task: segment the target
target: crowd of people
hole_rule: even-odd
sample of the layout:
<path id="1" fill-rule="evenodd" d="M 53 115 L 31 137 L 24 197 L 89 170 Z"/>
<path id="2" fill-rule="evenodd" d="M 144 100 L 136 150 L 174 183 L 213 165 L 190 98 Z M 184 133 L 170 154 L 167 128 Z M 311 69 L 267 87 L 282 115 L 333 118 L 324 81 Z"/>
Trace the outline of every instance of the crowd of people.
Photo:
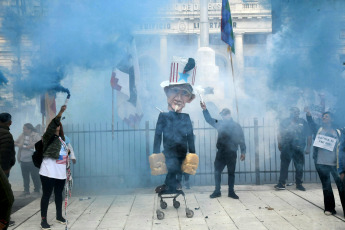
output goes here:
<path id="1" fill-rule="evenodd" d="M 6 229 L 11 223 L 10 219 L 11 209 L 14 199 L 8 178 L 11 170 L 16 161 L 15 147 L 18 147 L 17 156 L 17 161 L 21 166 L 24 185 L 23 197 L 30 194 L 30 174 L 34 185 L 34 194 L 38 197 L 42 186 L 41 211 L 41 228 L 48 230 L 50 226 L 47 221 L 47 211 L 50 197 L 54 189 L 57 222 L 66 225 L 66 221 L 62 214 L 62 195 L 68 176 L 67 167 L 70 157 L 75 164 L 76 160 L 69 138 L 64 135 L 61 118 L 66 108 L 64 104 L 56 116 L 49 124 L 44 134 L 39 134 L 32 124 L 28 123 L 24 124 L 23 132 L 15 142 L 10 132 L 10 127 L 12 123 L 11 115 L 7 113 L 0 113 L 0 207 L 0 229 Z M 299 108 L 292 107 L 288 118 L 280 121 L 277 139 L 280 152 L 280 174 L 278 184 L 274 186 L 277 190 L 285 190 L 289 166 L 292 160 L 296 170 L 295 177 L 297 190 L 306 191 L 302 181 L 305 158 L 304 154 L 309 154 L 313 146 L 313 157 L 316 169 L 322 185 L 324 200 L 324 215 L 336 215 L 334 195 L 331 184 L 331 174 L 337 186 L 342 206 L 345 214 L 345 163 L 344 138 L 345 128 L 336 127 L 333 114 L 327 111 L 322 114 L 321 124 L 317 124 L 313 119 L 308 108 L 303 109 L 306 113 L 306 119 L 301 118 Z M 189 175 L 182 171 L 182 165 L 188 153 L 195 153 L 193 126 L 189 114 L 181 112 L 188 102 L 189 103 L 195 99 L 195 92 L 193 88 L 195 73 L 195 61 L 191 59 L 176 58 L 171 65 L 171 72 L 169 81 L 161 84 L 167 97 L 168 111 L 159 114 L 155 132 L 153 149 L 154 153 L 164 153 L 167 170 L 167 174 L 163 185 L 157 187 L 155 192 L 174 191 L 182 190 L 181 181 L 185 177 L 185 187 L 190 188 Z M 244 161 L 246 157 L 245 137 L 241 126 L 232 119 L 230 109 L 225 108 L 220 112 L 221 120 L 212 118 L 206 106 L 205 102 L 201 101 L 200 105 L 206 122 L 216 129 L 218 134 L 216 147 L 217 151 L 214 163 L 215 190 L 209 197 L 213 199 L 221 196 L 221 173 L 227 165 L 228 183 L 228 198 L 239 199 L 234 189 L 235 181 L 235 173 L 238 151 L 240 149 L 240 160 Z M 43 142 L 43 158 L 40 168 L 36 168 L 32 161 L 35 145 L 41 138 Z M 161 152 L 161 143 L 164 147 Z"/>
<path id="2" fill-rule="evenodd" d="M 280 122 L 278 137 L 278 147 L 281 153 L 281 160 L 280 175 L 278 184 L 274 186 L 277 190 L 285 190 L 289 164 L 293 160 L 296 171 L 295 176 L 297 190 L 306 191 L 305 187 L 302 185 L 303 171 L 305 159 L 304 154 L 309 154 L 313 146 L 313 156 L 315 167 L 322 185 L 324 200 L 324 211 L 325 215 L 332 215 L 336 214 L 334 196 L 331 184 L 331 174 L 338 188 L 339 196 L 345 216 L 345 182 L 344 178 L 345 174 L 345 148 L 344 138 L 345 128 L 340 128 L 336 126 L 333 113 L 327 111 L 322 114 L 321 119 L 321 124 L 317 124 L 313 119 L 310 111 L 308 107 L 303 108 L 306 113 L 306 119 L 300 118 L 300 110 L 296 107 L 290 108 L 290 116 Z M 314 137 L 314 141 L 312 146 L 312 137 Z"/>
<path id="3" fill-rule="evenodd" d="M 345 161 L 344 136 L 345 130 L 335 127 L 332 113 L 326 111 L 322 115 L 322 124 L 318 126 L 313 120 L 309 109 L 305 107 L 306 119 L 300 118 L 300 110 L 296 107 L 292 107 L 288 118 L 280 121 L 278 133 L 278 148 L 281 153 L 280 174 L 278 184 L 274 186 L 277 190 L 285 190 L 289 166 L 292 160 L 296 170 L 295 177 L 297 190 L 306 191 L 303 185 L 303 171 L 305 160 L 304 154 L 309 154 L 313 145 L 313 155 L 315 166 L 322 184 L 324 199 L 324 215 L 336 215 L 334 197 L 331 185 L 330 175 L 332 175 L 338 188 L 340 198 L 345 215 Z M 188 153 L 195 153 L 194 138 L 192 123 L 188 114 L 182 113 L 182 109 L 195 98 L 195 92 L 193 88 L 195 76 L 195 60 L 174 57 L 172 62 L 169 80 L 161 83 L 167 98 L 168 112 L 161 112 L 157 122 L 153 149 L 155 153 L 163 153 L 166 159 L 167 175 L 164 184 L 157 187 L 155 192 L 160 193 L 165 191 L 172 192 L 182 189 L 181 182 L 183 172 L 181 166 Z M 213 119 L 205 104 L 201 99 L 200 103 L 205 120 L 213 127 L 217 129 L 218 135 L 216 147 L 217 151 L 214 165 L 215 189 L 209 198 L 216 198 L 221 196 L 221 174 L 226 165 L 228 176 L 228 197 L 239 199 L 234 190 L 236 161 L 238 149 L 240 149 L 240 160 L 245 161 L 246 147 L 242 127 L 232 119 L 230 109 L 224 108 L 220 113 L 222 120 Z M 163 141 L 163 151 L 159 148 Z M 314 141 L 312 145 L 312 137 L 314 137 Z"/>
<path id="4" fill-rule="evenodd" d="M 50 122 L 44 134 L 38 125 L 36 129 L 30 122 L 23 125 L 23 132 L 15 141 L 10 131 L 10 127 L 12 123 L 12 116 L 8 113 L 0 113 L 0 161 L 1 165 L 0 172 L 0 229 L 5 229 L 15 224 L 10 218 L 14 198 L 12 189 L 8 179 L 10 175 L 11 168 L 15 165 L 16 162 L 20 164 L 23 180 L 24 192 L 19 196 L 30 196 L 30 174 L 34 185 L 33 196 L 37 197 L 41 196 L 41 189 L 42 187 L 41 210 L 41 229 L 47 230 L 51 228 L 47 221 L 47 214 L 50 197 L 54 189 L 54 194 L 56 209 L 56 221 L 62 224 L 67 224 L 62 214 L 62 198 L 67 176 L 66 166 L 70 158 L 75 165 L 76 158 L 69 138 L 63 134 L 63 127 L 60 121 L 63 113 L 66 109 L 65 104 L 60 110 L 56 117 Z M 43 143 L 43 157 L 40 169 L 34 165 L 32 156 L 35 150 L 35 144 L 41 140 Z M 14 147 L 18 147 L 17 154 Z"/>

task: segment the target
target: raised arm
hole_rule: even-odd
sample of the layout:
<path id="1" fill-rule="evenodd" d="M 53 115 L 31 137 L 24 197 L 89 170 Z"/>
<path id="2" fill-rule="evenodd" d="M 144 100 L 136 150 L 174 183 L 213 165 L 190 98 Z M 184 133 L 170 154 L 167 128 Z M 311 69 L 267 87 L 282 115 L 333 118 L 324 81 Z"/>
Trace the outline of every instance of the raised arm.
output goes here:
<path id="1" fill-rule="evenodd" d="M 309 107 L 305 107 L 304 111 L 306 112 L 306 119 L 308 123 L 310 130 L 312 134 L 316 135 L 317 132 L 320 127 L 320 126 L 315 123 L 308 108 Z"/>
<path id="2" fill-rule="evenodd" d="M 60 121 L 63 113 L 66 109 L 66 105 L 63 105 L 60 109 L 60 110 L 58 114 L 49 124 L 46 131 L 43 136 L 43 144 L 46 145 L 48 144 L 51 139 L 54 135 L 56 131 L 56 128 L 60 125 Z"/>
<path id="3" fill-rule="evenodd" d="M 207 109 L 205 102 L 200 102 L 201 107 L 203 110 L 203 114 L 206 121 L 208 123 L 215 128 L 216 128 L 217 124 L 217 120 L 212 118 L 208 110 Z"/>

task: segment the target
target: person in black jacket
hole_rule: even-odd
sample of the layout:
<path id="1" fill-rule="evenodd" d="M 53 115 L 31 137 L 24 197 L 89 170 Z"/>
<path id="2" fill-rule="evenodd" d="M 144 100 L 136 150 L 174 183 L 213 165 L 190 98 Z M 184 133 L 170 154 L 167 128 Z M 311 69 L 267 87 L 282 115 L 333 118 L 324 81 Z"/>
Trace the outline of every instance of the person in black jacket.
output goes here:
<path id="1" fill-rule="evenodd" d="M 10 132 L 10 127 L 12 123 L 12 116 L 8 113 L 1 113 L 0 116 L 0 162 L 1 166 L 0 179 L 0 210 L 1 208 L 0 217 L 0 226 L 3 225 L 5 230 L 9 226 L 13 226 L 15 222 L 10 220 L 10 215 L 14 199 L 10 184 L 8 180 L 10 173 L 11 168 L 15 165 L 15 148 L 13 136 Z"/>
<path id="2" fill-rule="evenodd" d="M 231 111 L 226 108 L 221 111 L 220 115 L 222 116 L 223 120 L 213 119 L 208 111 L 204 102 L 200 102 L 201 107 L 203 110 L 203 114 L 206 121 L 212 126 L 217 129 L 218 134 L 217 145 L 217 150 L 216 158 L 214 163 L 215 171 L 215 191 L 210 195 L 210 199 L 211 198 L 221 197 L 221 174 L 226 165 L 227 166 L 228 172 L 228 184 L 229 188 L 228 193 L 228 197 L 236 199 L 240 198 L 235 194 L 234 189 L 235 176 L 234 176 L 236 165 L 238 145 L 241 150 L 241 154 L 240 158 L 243 162 L 245 159 L 246 149 L 244 136 L 243 131 L 241 127 L 238 123 L 234 122 L 231 116 Z"/>
<path id="3" fill-rule="evenodd" d="M 288 177 L 288 169 L 292 159 L 296 170 L 295 178 L 296 182 L 296 189 L 303 191 L 306 190 L 302 184 L 303 174 L 303 169 L 305 161 L 304 153 L 309 155 L 311 144 L 311 133 L 309 127 L 307 123 L 304 119 L 300 118 L 300 110 L 296 107 L 292 107 L 290 110 L 290 117 L 286 118 L 280 123 L 278 135 L 278 148 L 281 153 L 281 160 L 280 175 L 278 184 L 273 187 L 278 190 L 285 190 L 285 184 Z"/>

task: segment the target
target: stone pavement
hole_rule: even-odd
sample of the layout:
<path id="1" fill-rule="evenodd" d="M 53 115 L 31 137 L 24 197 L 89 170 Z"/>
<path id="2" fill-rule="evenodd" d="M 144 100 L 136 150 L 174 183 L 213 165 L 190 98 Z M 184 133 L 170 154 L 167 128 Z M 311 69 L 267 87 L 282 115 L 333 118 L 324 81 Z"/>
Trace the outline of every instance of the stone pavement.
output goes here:
<path id="1" fill-rule="evenodd" d="M 167 200 L 168 205 L 167 209 L 161 209 L 165 214 L 164 220 L 157 220 L 156 210 L 159 206 L 159 202 L 153 189 L 140 189 L 129 191 L 117 191 L 115 195 L 90 196 L 90 199 L 80 200 L 81 197 L 72 197 L 69 202 L 67 217 L 69 221 L 68 229 L 74 230 L 109 229 L 118 230 L 122 229 L 131 230 L 194 230 L 212 229 L 216 230 L 235 229 L 277 229 L 281 230 L 296 229 L 345 229 L 345 221 L 337 190 L 334 188 L 337 216 L 326 216 L 323 212 L 323 200 L 321 184 L 305 184 L 307 192 L 297 191 L 293 185 L 284 191 L 277 191 L 273 189 L 273 185 L 241 185 L 235 186 L 236 191 L 240 198 L 238 201 L 227 197 L 227 187 L 223 185 L 222 196 L 216 199 L 210 199 L 209 196 L 214 187 L 209 186 L 194 187 L 190 190 L 185 190 L 187 203 L 190 209 L 194 211 L 194 218 L 186 218 L 185 205 L 181 196 L 176 199 L 181 203 L 180 209 L 174 209 L 172 199 Z M 23 230 L 40 229 L 40 198 L 35 200 L 12 214 L 12 218 L 17 224 L 9 229 Z M 49 205 L 48 216 L 48 222 L 52 225 L 52 229 L 65 229 L 65 226 L 55 222 L 55 206 L 54 202 Z"/>

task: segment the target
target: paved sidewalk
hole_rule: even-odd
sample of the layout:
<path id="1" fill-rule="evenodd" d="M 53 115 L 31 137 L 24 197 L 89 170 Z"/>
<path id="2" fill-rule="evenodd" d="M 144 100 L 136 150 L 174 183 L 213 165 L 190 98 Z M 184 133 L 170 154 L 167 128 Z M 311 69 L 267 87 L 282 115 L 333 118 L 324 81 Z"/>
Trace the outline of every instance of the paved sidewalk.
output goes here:
<path id="1" fill-rule="evenodd" d="M 294 185 L 283 191 L 277 191 L 273 189 L 273 185 L 244 185 L 234 186 L 240 199 L 236 200 L 227 197 L 227 191 L 222 189 L 222 197 L 210 200 L 209 196 L 214 187 L 209 186 L 195 187 L 190 190 L 185 190 L 188 207 L 194 211 L 194 218 L 186 218 L 185 206 L 182 197 L 177 197 L 181 204 L 180 209 L 175 209 L 172 204 L 172 199 L 167 200 L 168 208 L 163 210 L 166 217 L 162 220 L 157 219 L 156 210 L 159 205 L 157 197 L 153 189 L 140 189 L 133 191 L 119 191 L 116 195 L 94 196 L 87 200 L 79 200 L 80 197 L 71 197 L 68 209 L 69 230 L 109 229 L 118 230 L 122 229 L 131 230 L 194 230 L 212 229 L 216 230 L 237 229 L 248 229 L 252 230 L 267 229 L 277 229 L 281 230 L 294 229 L 303 229 L 307 230 L 314 229 L 345 229 L 345 221 L 337 190 L 334 188 L 337 216 L 326 216 L 323 212 L 323 198 L 320 184 L 305 184 L 306 192 L 296 190 Z M 26 206 L 12 214 L 12 218 L 17 224 L 10 229 L 24 230 L 40 229 L 40 199 L 36 199 Z M 65 229 L 65 226 L 55 222 L 55 206 L 54 202 L 49 205 L 48 216 L 48 223 L 53 224 L 51 229 Z"/>

